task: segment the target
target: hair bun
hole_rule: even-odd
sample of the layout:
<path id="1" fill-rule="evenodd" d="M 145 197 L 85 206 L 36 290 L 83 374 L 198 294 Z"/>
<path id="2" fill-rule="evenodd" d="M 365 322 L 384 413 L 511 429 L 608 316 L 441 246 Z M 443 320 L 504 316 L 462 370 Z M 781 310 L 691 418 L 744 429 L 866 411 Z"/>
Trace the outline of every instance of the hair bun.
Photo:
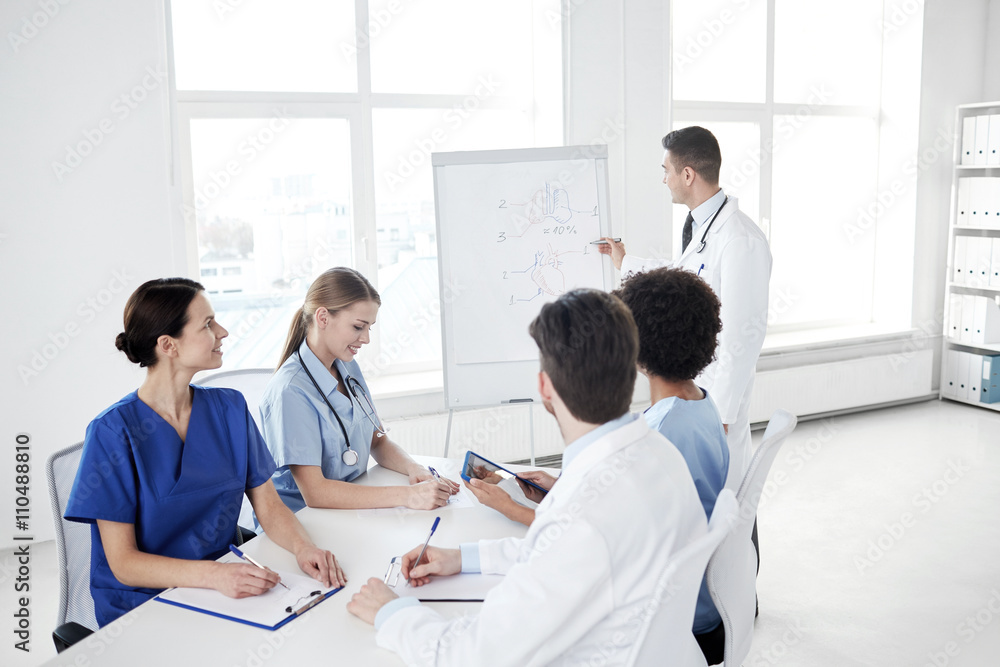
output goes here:
<path id="1" fill-rule="evenodd" d="M 130 361 L 136 363 L 136 360 L 134 359 L 129 340 L 125 332 L 117 334 L 115 341 L 116 348 L 126 354 Z"/>

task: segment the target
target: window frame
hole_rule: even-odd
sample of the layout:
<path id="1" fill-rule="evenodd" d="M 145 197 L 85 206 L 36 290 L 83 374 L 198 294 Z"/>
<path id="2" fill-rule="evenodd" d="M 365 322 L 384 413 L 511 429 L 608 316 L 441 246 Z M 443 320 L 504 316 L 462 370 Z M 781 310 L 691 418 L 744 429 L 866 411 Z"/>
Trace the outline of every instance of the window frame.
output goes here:
<path id="1" fill-rule="evenodd" d="M 376 289 L 380 289 L 378 274 L 378 245 L 375 196 L 375 169 L 373 153 L 373 111 L 381 109 L 448 109 L 460 106 L 468 99 L 469 94 L 372 93 L 370 16 L 368 0 L 354 0 L 355 16 L 357 93 L 306 92 L 178 90 L 175 75 L 171 0 L 165 0 L 165 13 L 171 105 L 174 111 L 175 154 L 178 161 L 172 171 L 180 183 L 182 200 L 179 205 L 184 219 L 185 253 L 190 273 L 197 275 L 200 270 L 197 242 L 197 220 L 189 212 L 194 209 L 194 188 L 192 164 L 191 121 L 196 119 L 271 118 L 278 107 L 283 116 L 294 119 L 345 119 L 348 123 L 351 149 L 352 237 L 352 266 L 368 278 Z M 493 95 L 478 100 L 477 110 L 525 110 L 524 99 L 500 95 Z M 442 370 L 441 358 L 436 361 L 393 363 L 379 375 L 392 375 Z M 377 359 L 382 351 L 381 331 L 374 326 L 367 355 Z M 565 40 L 563 36 L 562 59 L 563 88 L 566 80 Z M 566 132 L 565 95 L 561 117 L 563 140 Z"/>
<path id="2" fill-rule="evenodd" d="M 918 143 L 916 131 L 909 139 L 909 147 L 899 152 L 899 137 L 894 135 L 890 140 L 884 140 L 892 130 L 887 118 L 886 106 L 900 106 L 886 100 L 887 88 L 892 87 L 889 78 L 895 75 L 887 61 L 887 32 L 884 25 L 879 64 L 882 71 L 879 106 L 794 103 L 775 103 L 775 26 L 776 0 L 766 0 L 765 71 L 765 93 L 763 102 L 720 102 L 673 99 L 673 70 L 675 59 L 671 56 L 669 69 L 671 118 L 675 126 L 697 122 L 737 122 L 756 123 L 760 129 L 760 147 L 774 146 L 774 123 L 777 116 L 793 116 L 807 109 L 810 117 L 844 117 L 864 119 L 875 123 L 879 135 L 878 162 L 875 190 L 878 194 L 890 188 L 895 174 L 888 174 L 883 166 L 897 159 L 916 158 Z M 875 264 L 871 278 L 873 297 L 869 320 L 862 323 L 849 319 L 768 326 L 768 336 L 787 334 L 805 340 L 839 339 L 838 330 L 851 331 L 852 337 L 857 335 L 859 325 L 883 332 L 888 329 L 906 331 L 911 328 L 912 307 L 910 303 L 896 307 L 891 315 L 885 316 L 878 308 L 891 300 L 890 293 L 895 287 L 878 275 L 879 254 L 888 252 L 877 220 L 873 232 L 877 235 Z M 759 162 L 759 218 L 757 222 L 770 242 L 772 237 L 773 159 L 769 156 Z M 882 10 L 885 23 L 894 4 L 892 0 L 882 0 Z M 916 188 L 911 188 L 905 203 L 915 210 Z M 673 235 L 679 236 L 679 221 L 672 219 Z M 914 128 L 919 114 L 919 103 L 914 105 Z M 676 40 L 671 40 L 672 48 L 676 48 Z M 912 263 L 909 267 L 912 287 Z"/>

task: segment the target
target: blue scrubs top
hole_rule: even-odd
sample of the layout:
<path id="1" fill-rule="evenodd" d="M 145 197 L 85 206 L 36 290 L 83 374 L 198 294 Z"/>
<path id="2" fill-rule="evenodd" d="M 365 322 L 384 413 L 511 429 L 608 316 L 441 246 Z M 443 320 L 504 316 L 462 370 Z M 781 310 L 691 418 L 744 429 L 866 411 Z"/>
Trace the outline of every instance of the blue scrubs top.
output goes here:
<path id="1" fill-rule="evenodd" d="M 92 524 L 91 589 L 98 624 L 102 627 L 162 591 L 126 586 L 117 580 L 108 565 L 96 519 L 134 524 L 137 546 L 142 552 L 183 559 L 216 559 L 227 551 L 235 536 L 244 492 L 267 482 L 275 467 L 240 392 L 230 389 L 193 386 L 193 401 L 186 441 L 181 441 L 178 432 L 133 392 L 100 414 L 88 427 L 77 476 L 65 510 L 65 519 Z"/>
<path id="2" fill-rule="evenodd" d="M 340 481 L 351 481 L 367 470 L 374 427 L 367 416 L 371 411 L 363 396 L 360 406 L 354 398 L 345 396 L 337 390 L 337 380 L 303 341 L 299 348 L 302 359 L 322 391 L 336 410 L 348 434 L 351 447 L 358 455 L 358 462 L 352 466 L 345 465 L 342 456 L 346 449 L 343 432 L 336 419 L 304 370 L 297 356 L 293 354 L 284 362 L 267 384 L 260 405 L 264 438 L 278 468 L 273 477 L 274 484 L 282 500 L 294 513 L 306 505 L 290 471 L 289 465 L 319 465 L 325 478 Z M 369 399 L 371 395 L 356 361 L 345 363 L 337 359 L 335 363 L 342 379 L 353 377 L 359 381 Z"/>
<path id="3" fill-rule="evenodd" d="M 690 471 L 707 518 L 711 516 L 718 495 L 725 486 L 729 464 L 729 451 L 725 432 L 717 409 L 706 390 L 704 400 L 690 401 L 674 397 L 662 399 L 647 409 L 644 415 L 650 427 L 665 436 L 682 454 Z M 707 582 L 703 579 L 698 598 L 693 628 L 693 634 L 703 634 L 716 628 L 721 622 L 721 618 L 712 600 L 707 587 Z"/>

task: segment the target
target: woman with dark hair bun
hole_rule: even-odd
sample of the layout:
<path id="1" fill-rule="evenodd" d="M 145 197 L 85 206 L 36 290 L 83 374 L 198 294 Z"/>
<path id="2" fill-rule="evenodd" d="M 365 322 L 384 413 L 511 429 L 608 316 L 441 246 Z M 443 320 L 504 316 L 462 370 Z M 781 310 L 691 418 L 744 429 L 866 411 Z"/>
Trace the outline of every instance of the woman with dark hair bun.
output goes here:
<path id="1" fill-rule="evenodd" d="M 130 296 L 124 312 L 124 331 L 116 337 L 115 346 L 147 371 L 142 386 L 100 414 L 89 424 L 77 477 L 64 514 L 66 519 L 92 524 L 91 590 L 98 622 L 102 627 L 170 586 L 213 588 L 236 599 L 265 593 L 279 582 L 279 575 L 247 563 L 215 563 L 234 539 L 244 493 L 249 499 L 262 526 L 276 543 L 294 553 L 301 569 L 325 585 L 343 586 L 347 581 L 333 554 L 315 546 L 296 517 L 281 502 L 269 477 L 276 468 L 242 396 L 236 390 L 190 385 L 194 373 L 222 366 L 222 340 L 229 334 L 218 322 L 201 285 L 191 279 L 175 278 L 147 281 Z"/>

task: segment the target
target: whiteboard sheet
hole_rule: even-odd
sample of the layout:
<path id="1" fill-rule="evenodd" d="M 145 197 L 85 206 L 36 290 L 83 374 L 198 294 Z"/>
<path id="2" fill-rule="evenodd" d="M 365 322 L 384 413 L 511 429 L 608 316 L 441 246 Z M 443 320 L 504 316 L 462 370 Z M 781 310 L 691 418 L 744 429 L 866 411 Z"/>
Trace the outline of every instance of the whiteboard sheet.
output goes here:
<path id="1" fill-rule="evenodd" d="M 469 407 L 534 397 L 539 353 L 527 329 L 544 304 L 573 289 L 584 287 L 606 290 L 611 280 L 610 264 L 590 242 L 610 234 L 606 146 L 590 146 L 433 154 L 442 292 L 441 309 L 447 407 Z"/>
<path id="2" fill-rule="evenodd" d="M 581 169 L 560 161 L 511 165 L 508 171 L 499 171 L 496 165 L 469 165 L 447 177 L 451 195 L 446 203 L 452 215 L 469 221 L 449 230 L 460 252 L 451 258 L 454 273 L 463 288 L 455 300 L 455 362 L 460 364 L 537 359 L 537 348 L 528 334 L 528 326 L 545 303 L 552 301 L 565 292 L 578 287 L 603 288 L 601 256 L 590 242 L 601 236 L 594 162 L 588 161 Z M 559 179 L 559 172 L 572 174 L 572 178 Z"/>

